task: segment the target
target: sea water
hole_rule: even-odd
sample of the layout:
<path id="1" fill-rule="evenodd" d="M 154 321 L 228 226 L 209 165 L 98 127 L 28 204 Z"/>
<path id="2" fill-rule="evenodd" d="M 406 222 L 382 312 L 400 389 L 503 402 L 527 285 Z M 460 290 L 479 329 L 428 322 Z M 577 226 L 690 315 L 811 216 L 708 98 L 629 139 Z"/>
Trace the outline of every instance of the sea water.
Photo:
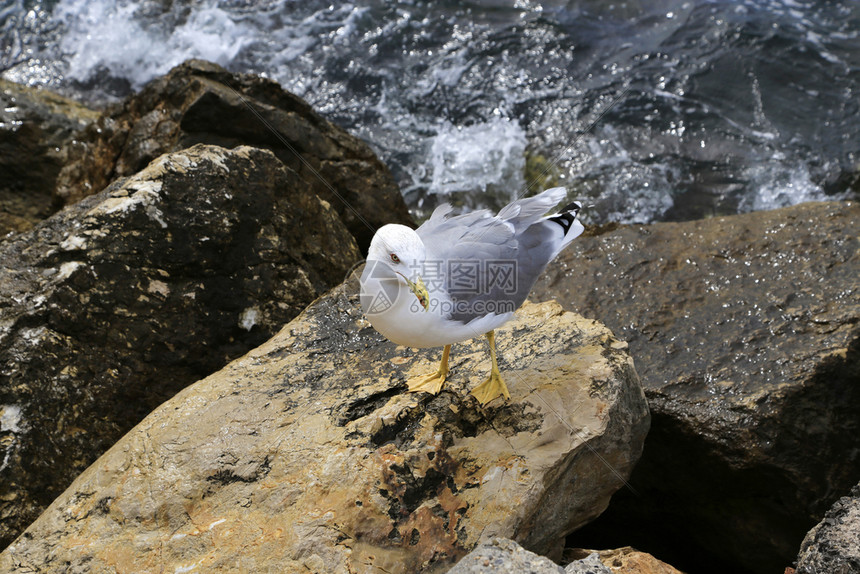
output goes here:
<path id="1" fill-rule="evenodd" d="M 860 156 L 860 1 L 802 2 L 795 0 L 671 0 L 652 2 L 491 0 L 467 2 L 363 1 L 336 4 L 311 0 L 51 0 L 1 0 L 0 5 L 0 73 L 9 80 L 50 87 L 94 104 L 124 97 L 187 58 L 206 58 L 234 71 L 264 74 L 306 99 L 324 115 L 370 143 L 391 168 L 413 212 L 420 218 L 441 201 L 453 201 L 467 208 L 498 207 L 511 198 L 561 184 L 586 205 L 586 221 L 643 222 L 686 219 L 784 206 L 806 201 L 857 196 Z"/>

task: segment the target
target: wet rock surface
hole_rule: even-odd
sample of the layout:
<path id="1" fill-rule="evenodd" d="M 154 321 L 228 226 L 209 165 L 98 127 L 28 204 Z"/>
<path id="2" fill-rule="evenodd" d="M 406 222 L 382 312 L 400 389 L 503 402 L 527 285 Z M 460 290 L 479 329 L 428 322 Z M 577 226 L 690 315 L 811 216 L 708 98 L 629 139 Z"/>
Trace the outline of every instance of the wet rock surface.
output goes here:
<path id="1" fill-rule="evenodd" d="M 4 546 L 23 530 L 74 478 L 144 416 L 183 387 L 216 370 L 267 339 L 322 292 L 340 283 L 359 256 L 358 247 L 333 210 L 308 189 L 306 183 L 267 151 L 244 147 L 229 150 L 212 146 L 198 146 L 159 158 L 140 172 L 56 214 L 32 230 L 0 243 L 0 540 Z"/>
<path id="2" fill-rule="evenodd" d="M 46 90 L 20 85 L 0 78 L 0 238 L 11 232 L 25 231 L 54 212 L 53 196 L 58 176 L 67 159 L 65 149 L 83 129 L 95 122 L 100 114 L 77 103 Z"/>
<path id="3" fill-rule="evenodd" d="M 255 75 L 231 74 L 216 64 L 192 59 L 153 81 L 136 94 L 98 120 L 69 151 L 71 161 L 61 171 L 57 192 L 59 203 L 71 203 L 101 189 L 116 178 L 134 174 L 162 153 L 175 151 L 200 143 L 231 147 L 246 145 L 270 150 L 286 165 L 298 173 L 308 188 L 334 208 L 362 248 L 366 249 L 376 228 L 386 223 L 411 224 L 411 219 L 397 186 L 387 167 L 376 157 L 368 145 L 321 117 L 303 100 L 284 90 L 275 82 Z"/>
<path id="4" fill-rule="evenodd" d="M 860 483 L 852 489 L 849 496 L 840 498 L 827 512 L 822 520 L 808 533 L 803 542 L 798 556 L 796 574 L 819 574 L 823 573 L 846 574 L 860 574 Z"/>
<path id="5" fill-rule="evenodd" d="M 441 350 L 415 352 L 384 341 L 361 316 L 356 275 L 349 284 L 320 299 L 265 344 L 183 391 L 153 412 L 81 475 L 0 558 L 0 569 L 13 573 L 62 565 L 65 570 L 172 571 L 196 567 L 202 571 L 445 572 L 482 540 L 495 536 L 512 538 L 533 552 L 557 546 L 563 536 L 598 516 L 637 460 L 649 424 L 647 407 L 626 347 L 598 323 L 563 311 L 557 304 L 524 305 L 515 320 L 496 332 L 501 366 L 512 395 L 511 402 L 495 401 L 482 409 L 468 391 L 486 377 L 490 367 L 485 340 L 454 345 L 448 384 L 438 396 L 406 393 L 406 378 L 435 369 Z"/>
<path id="6" fill-rule="evenodd" d="M 793 560 L 803 536 L 837 498 L 848 491 L 860 475 L 860 326 L 860 204 L 844 202 L 807 204 L 779 210 L 690 222 L 621 227 L 593 237 L 581 238 L 550 267 L 531 295 L 537 299 L 555 297 L 567 308 L 604 322 L 629 343 L 652 409 L 653 423 L 643 457 L 630 480 L 638 495 L 620 492 L 605 516 L 572 539 L 572 545 L 610 547 L 632 544 L 690 571 L 778 572 Z"/>

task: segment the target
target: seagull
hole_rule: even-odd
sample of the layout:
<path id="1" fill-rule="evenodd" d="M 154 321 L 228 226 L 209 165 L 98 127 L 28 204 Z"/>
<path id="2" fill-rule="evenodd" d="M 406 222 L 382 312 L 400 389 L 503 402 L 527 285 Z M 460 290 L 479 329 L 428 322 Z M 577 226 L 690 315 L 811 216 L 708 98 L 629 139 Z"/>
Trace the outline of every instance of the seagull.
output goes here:
<path id="1" fill-rule="evenodd" d="M 360 300 L 366 318 L 377 331 L 394 343 L 415 348 L 444 347 L 438 371 L 412 379 L 407 383 L 409 391 L 439 394 L 448 374 L 448 361 L 452 344 L 485 335 L 489 345 L 491 368 L 490 376 L 471 392 L 482 406 L 501 396 L 510 399 L 510 394 L 498 368 L 494 331 L 511 319 L 544 269 L 584 228 L 577 218 L 581 205 L 573 201 L 554 214 L 544 215 L 567 197 L 565 188 L 556 187 L 529 198 L 515 200 L 494 215 L 486 209 L 455 215 L 449 203 L 438 206 L 428 220 L 415 230 L 403 225 L 389 224 L 378 229 L 371 242 L 365 267 L 362 273 Z"/>

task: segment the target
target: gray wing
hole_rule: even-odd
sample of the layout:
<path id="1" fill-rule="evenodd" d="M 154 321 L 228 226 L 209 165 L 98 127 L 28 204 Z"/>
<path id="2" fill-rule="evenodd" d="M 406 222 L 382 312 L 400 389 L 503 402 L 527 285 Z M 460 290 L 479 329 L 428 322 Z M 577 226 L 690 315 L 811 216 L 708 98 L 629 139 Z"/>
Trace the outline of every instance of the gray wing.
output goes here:
<path id="1" fill-rule="evenodd" d="M 500 211 L 497 217 L 508 221 L 517 222 L 522 222 L 528 224 L 536 222 L 540 219 L 551 209 L 557 206 L 566 196 L 566 190 L 562 187 L 557 187 L 546 190 L 535 196 L 517 200 L 508 205 Z"/>
<path id="2" fill-rule="evenodd" d="M 464 322 L 495 312 L 502 313 L 514 311 L 523 303 L 537 278 L 548 263 L 557 253 L 564 234 L 561 227 L 553 223 L 546 225 L 544 214 L 564 198 L 564 188 L 553 188 L 534 197 L 515 201 L 504 208 L 496 217 L 485 210 L 449 217 L 452 210 L 448 205 L 438 207 L 429 220 L 416 230 L 427 250 L 427 261 L 422 276 L 430 291 L 441 286 L 447 290 L 454 304 L 451 314 L 452 319 Z"/>

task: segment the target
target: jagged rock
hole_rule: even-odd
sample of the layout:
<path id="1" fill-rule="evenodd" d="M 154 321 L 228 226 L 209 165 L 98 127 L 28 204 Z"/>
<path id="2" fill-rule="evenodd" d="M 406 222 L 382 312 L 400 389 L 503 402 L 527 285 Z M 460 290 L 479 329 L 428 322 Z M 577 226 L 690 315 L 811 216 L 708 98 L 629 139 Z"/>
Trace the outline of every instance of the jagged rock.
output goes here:
<path id="1" fill-rule="evenodd" d="M 564 569 L 564 574 L 612 574 L 613 571 L 600 561 L 599 555 L 595 552 L 590 554 L 583 558 L 578 559 L 568 564 Z M 632 572 L 627 574 L 633 574 Z"/>
<path id="2" fill-rule="evenodd" d="M 362 248 L 366 250 L 375 229 L 386 223 L 411 224 L 411 219 L 398 188 L 387 167 L 377 158 L 368 145 L 316 114 L 306 102 L 283 89 L 271 80 L 248 74 L 232 74 L 217 65 L 199 60 L 191 60 L 152 81 L 137 94 L 99 120 L 71 150 L 72 161 L 61 171 L 57 194 L 61 202 L 70 203 L 101 189 L 115 178 L 136 173 L 159 155 L 200 143 L 231 147 L 243 144 L 270 150 L 286 165 L 297 172 L 309 188 L 337 211 Z"/>
<path id="3" fill-rule="evenodd" d="M 622 548 L 606 550 L 565 549 L 565 558 L 570 559 L 566 574 L 570 574 L 575 569 L 570 566 L 576 563 L 581 563 L 586 560 L 592 560 L 597 559 L 606 569 L 605 571 L 609 574 L 617 572 L 623 574 L 682 574 L 679 570 L 646 553 L 628 546 Z"/>
<path id="4" fill-rule="evenodd" d="M 267 339 L 323 291 L 340 283 L 359 256 L 358 247 L 333 210 L 307 189 L 306 183 L 268 152 L 242 146 L 232 151 L 206 145 L 159 157 L 144 170 L 60 212 L 32 229 L 0 244 L 0 512 L 0 540 L 4 546 L 25 528 L 74 478 L 144 416 L 183 387 L 216 370 Z"/>
<path id="5" fill-rule="evenodd" d="M 78 133 L 97 119 L 100 114 L 75 102 L 44 89 L 25 86 L 0 78 L 0 238 L 11 232 L 20 232 L 28 229 L 52 213 L 52 197 L 58 175 L 66 160 L 64 149 Z"/>
<path id="6" fill-rule="evenodd" d="M 565 574 L 565 570 L 547 558 L 528 551 L 514 541 L 509 539 L 496 537 L 482 543 L 459 561 L 454 567 L 449 570 L 447 574 Z"/>
<path id="7" fill-rule="evenodd" d="M 536 298 L 556 297 L 566 307 L 604 322 L 631 345 L 654 417 L 645 452 L 630 481 L 638 496 L 620 492 L 605 516 L 589 529 L 588 539 L 573 538 L 571 546 L 612 547 L 629 544 L 664 557 L 675 566 L 703 572 L 778 571 L 791 562 L 804 535 L 837 497 L 847 492 L 860 475 L 860 327 L 860 203 L 809 203 L 779 210 L 698 221 L 623 227 L 578 241 L 574 249 L 564 252 L 535 287 Z"/>
<path id="8" fill-rule="evenodd" d="M 860 574 L 860 483 L 852 489 L 849 496 L 840 498 L 827 512 L 824 517 L 807 535 L 803 541 L 797 560 L 796 574 Z"/>
<path id="9" fill-rule="evenodd" d="M 510 537 L 535 553 L 556 545 L 565 534 L 599 515 L 636 461 L 648 427 L 648 410 L 626 347 L 599 323 L 563 311 L 556 303 L 523 306 L 515 320 L 496 332 L 500 361 L 513 399 L 480 407 L 468 391 L 485 377 L 490 367 L 484 339 L 454 345 L 448 384 L 438 396 L 406 392 L 406 378 L 435 369 L 441 350 L 415 352 L 388 343 L 369 326 L 359 308 L 357 276 L 349 284 L 318 300 L 265 344 L 185 390 L 153 412 L 86 471 L 0 557 L 0 570 L 13 573 L 62 565 L 65 571 L 202 571 L 406 573 L 443 572 L 487 537 Z"/>

